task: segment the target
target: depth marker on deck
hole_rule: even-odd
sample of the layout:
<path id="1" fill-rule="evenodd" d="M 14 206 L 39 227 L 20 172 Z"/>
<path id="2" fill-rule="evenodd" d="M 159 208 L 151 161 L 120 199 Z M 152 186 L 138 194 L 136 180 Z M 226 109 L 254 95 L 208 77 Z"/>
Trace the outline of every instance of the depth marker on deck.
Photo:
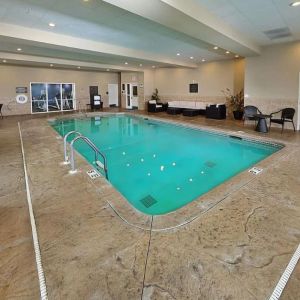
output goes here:
<path id="1" fill-rule="evenodd" d="M 26 189 L 27 199 L 31 225 L 33 242 L 34 249 L 36 260 L 36 264 L 38 275 L 40 290 L 41 300 L 48 300 L 46 283 L 43 269 L 42 265 L 40 249 L 37 232 L 35 219 L 32 204 L 31 196 L 29 188 L 29 183 L 27 171 L 26 164 L 24 149 L 22 135 L 20 126 L 20 122 L 18 122 L 18 125 L 21 145 L 22 155 L 23 161 L 24 173 Z"/>
<path id="2" fill-rule="evenodd" d="M 278 300 L 280 297 L 288 281 L 300 258 L 300 243 L 289 263 L 280 279 L 271 296 L 269 299 L 270 300 Z"/>

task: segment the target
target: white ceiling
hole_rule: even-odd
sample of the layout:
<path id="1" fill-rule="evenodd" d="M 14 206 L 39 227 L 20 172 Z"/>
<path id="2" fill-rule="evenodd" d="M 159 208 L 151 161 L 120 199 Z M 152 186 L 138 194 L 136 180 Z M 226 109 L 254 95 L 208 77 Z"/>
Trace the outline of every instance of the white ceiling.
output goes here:
<path id="1" fill-rule="evenodd" d="M 291 8 L 287 0 L 150 0 L 90 0 L 86 2 L 78 0 L 0 0 L 0 53 L 16 53 L 16 48 L 21 47 L 23 51 L 14 56 L 29 55 L 39 57 L 48 57 L 50 62 L 60 59 L 100 64 L 124 68 L 124 62 L 128 62 L 127 68 L 140 68 L 140 63 L 144 68 L 174 66 L 195 67 L 203 58 L 207 61 L 233 58 L 236 53 L 242 56 L 257 54 L 260 46 L 266 45 L 276 42 L 282 42 L 300 39 L 300 7 Z M 272 41 L 262 32 L 283 27 L 288 27 L 292 33 L 292 37 L 276 41 Z M 56 27 L 52 28 L 48 26 L 49 21 L 55 23 Z M 215 44 L 219 46 L 218 50 L 212 49 Z M 225 54 L 225 50 L 230 50 L 231 54 Z"/>
<path id="2" fill-rule="evenodd" d="M 261 46 L 285 42 L 300 40 L 300 7 L 291 7 L 289 4 L 294 1 L 290 0 L 195 0 L 201 5 L 230 25 L 249 37 Z M 284 27 L 288 27 L 292 33 L 292 37 L 275 40 L 270 40 L 263 32 Z"/>

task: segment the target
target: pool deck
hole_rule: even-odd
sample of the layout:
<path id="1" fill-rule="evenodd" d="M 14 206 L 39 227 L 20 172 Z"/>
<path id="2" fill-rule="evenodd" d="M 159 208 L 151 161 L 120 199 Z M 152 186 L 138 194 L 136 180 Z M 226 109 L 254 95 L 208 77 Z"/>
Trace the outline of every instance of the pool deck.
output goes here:
<path id="1" fill-rule="evenodd" d="M 204 199 L 213 204 L 208 211 L 202 211 L 203 205 L 191 206 L 195 217 L 185 224 L 172 229 L 160 230 L 181 224 L 186 213 L 158 218 L 142 215 L 131 209 L 121 195 L 103 178 L 92 180 L 85 174 L 91 167 L 81 157 L 77 156 L 80 173 L 69 175 L 69 166 L 62 165 L 63 155 L 63 142 L 48 124 L 46 117 L 13 117 L 0 120 L 0 299 L 39 299 L 39 287 L 26 196 L 23 165 L 17 121 L 20 121 L 31 194 L 48 294 L 49 299 L 221 299 L 268 299 L 300 242 L 300 134 L 287 130 L 281 135 L 279 129 L 274 129 L 268 134 L 255 133 L 252 125 L 243 126 L 242 122 L 229 120 L 210 120 L 200 116 L 194 117 L 170 116 L 162 112 L 149 116 L 186 124 L 254 137 L 278 141 L 287 144 L 284 149 L 262 162 L 263 172 L 256 176 L 245 173 L 236 178 L 227 186 L 216 188 Z M 298 263 L 280 299 L 300 299 L 300 263 Z"/>

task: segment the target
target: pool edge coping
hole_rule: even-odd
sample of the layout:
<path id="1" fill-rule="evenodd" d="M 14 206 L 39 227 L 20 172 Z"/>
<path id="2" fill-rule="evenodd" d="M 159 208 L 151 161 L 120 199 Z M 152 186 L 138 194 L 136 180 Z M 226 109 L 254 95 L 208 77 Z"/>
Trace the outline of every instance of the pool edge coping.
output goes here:
<path id="1" fill-rule="evenodd" d="M 282 159 L 291 154 L 291 150 L 293 147 L 293 143 L 282 141 L 272 138 L 268 138 L 266 143 L 266 137 L 259 137 L 243 132 L 239 132 L 226 129 L 215 129 L 208 126 L 191 124 L 180 121 L 167 120 L 143 114 L 136 114 L 128 112 L 99 112 L 95 113 L 89 113 L 64 116 L 60 116 L 56 118 L 46 118 L 47 125 L 54 131 L 48 121 L 59 119 L 86 118 L 95 116 L 116 115 L 127 115 L 142 118 L 146 118 L 157 121 L 180 126 L 187 127 L 192 129 L 208 131 L 212 133 L 229 136 L 233 134 L 251 141 L 282 146 L 282 148 L 272 154 L 254 165 L 261 168 L 265 171 L 258 175 L 250 174 L 247 169 L 230 178 L 199 197 L 180 208 L 166 214 L 153 216 L 154 221 L 152 231 L 164 231 L 179 228 L 189 224 L 218 205 L 231 195 L 235 193 L 266 172 L 266 170 L 277 163 Z M 148 231 L 149 229 L 148 224 L 151 216 L 139 211 L 133 206 L 129 202 L 116 188 L 112 186 L 110 182 L 107 182 L 117 194 L 117 197 L 107 202 L 116 215 L 124 222 L 131 226 Z M 212 205 L 201 209 L 201 204 L 211 198 L 215 199 L 209 203 Z M 227 192 L 222 191 L 222 195 L 215 198 L 218 191 L 224 189 L 225 186 Z M 89 168 L 93 167 L 76 151 L 76 154 L 83 158 Z M 230 188 L 236 180 L 239 185 L 235 188 Z M 136 221 L 142 219 L 142 222 Z"/>

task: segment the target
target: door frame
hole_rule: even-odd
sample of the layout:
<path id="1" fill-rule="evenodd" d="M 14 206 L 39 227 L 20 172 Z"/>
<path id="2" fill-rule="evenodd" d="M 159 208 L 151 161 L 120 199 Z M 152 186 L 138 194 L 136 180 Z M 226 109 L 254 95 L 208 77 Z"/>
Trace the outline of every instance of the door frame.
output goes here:
<path id="1" fill-rule="evenodd" d="M 300 130 L 300 71 L 299 73 L 299 78 L 298 93 L 298 102 L 297 109 L 298 113 L 297 118 L 297 127 L 296 125 L 297 130 Z"/>
<path id="2" fill-rule="evenodd" d="M 128 109 L 133 109 L 133 86 L 137 86 L 138 88 L 138 83 L 134 83 L 130 82 L 132 83 L 128 82 L 130 83 L 125 83 L 125 108 Z M 128 99 L 130 101 L 130 105 L 128 101 Z M 129 88 L 129 92 L 128 94 L 128 90 Z"/>
<path id="3" fill-rule="evenodd" d="M 109 106 L 112 105 L 112 103 L 111 105 L 109 101 L 110 99 L 109 86 L 112 85 L 116 86 L 117 88 L 117 101 L 118 102 L 114 103 L 115 106 L 116 104 L 116 107 L 119 107 L 119 84 L 117 83 L 109 83 L 108 86 L 108 104 Z"/>

